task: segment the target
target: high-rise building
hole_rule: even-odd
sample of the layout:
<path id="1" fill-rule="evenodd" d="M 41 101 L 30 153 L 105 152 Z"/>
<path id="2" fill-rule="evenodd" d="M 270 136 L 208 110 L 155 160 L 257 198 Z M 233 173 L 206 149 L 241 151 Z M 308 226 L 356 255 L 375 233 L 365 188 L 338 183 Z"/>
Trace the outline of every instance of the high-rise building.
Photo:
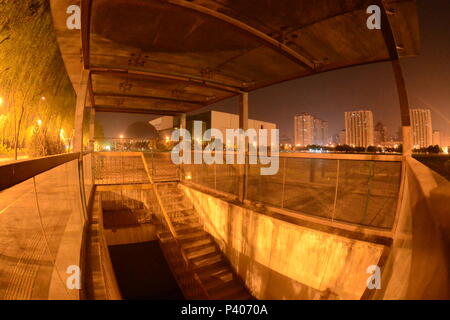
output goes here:
<path id="1" fill-rule="evenodd" d="M 314 121 L 313 143 L 313 144 L 318 145 L 325 145 L 329 143 L 328 130 L 328 122 L 317 118 L 315 118 Z"/>
<path id="2" fill-rule="evenodd" d="M 328 122 L 320 119 L 310 114 L 306 113 L 302 113 L 294 117 L 295 139 L 295 146 L 321 145 L 325 145 L 329 143 L 328 128 Z"/>
<path id="3" fill-rule="evenodd" d="M 388 139 L 387 127 L 385 126 L 380 122 L 379 122 L 375 125 L 374 132 L 374 141 L 375 145 L 381 145 L 385 142 L 389 140 Z"/>
<path id="4" fill-rule="evenodd" d="M 346 143 L 353 146 L 360 147 L 366 147 L 374 145 L 374 134 L 373 115 L 372 111 L 352 111 L 350 112 L 345 112 L 346 139 Z"/>
<path id="5" fill-rule="evenodd" d="M 413 144 L 415 148 L 424 148 L 429 146 L 433 144 L 433 135 L 431 114 L 431 110 L 427 109 L 411 109 L 410 111 L 412 132 L 412 136 Z"/>
<path id="6" fill-rule="evenodd" d="M 339 136 L 339 144 L 343 145 L 347 144 L 346 137 L 346 130 L 344 129 L 340 131 Z"/>
<path id="7" fill-rule="evenodd" d="M 442 142 L 441 135 L 441 131 L 437 130 L 433 131 L 433 137 L 432 142 L 433 140 L 433 146 L 437 145 L 439 146 L 443 145 L 441 144 Z"/>
<path id="8" fill-rule="evenodd" d="M 301 113 L 300 115 L 296 115 L 294 119 L 295 141 L 295 146 L 306 146 L 314 144 L 314 116 L 307 113 Z"/>

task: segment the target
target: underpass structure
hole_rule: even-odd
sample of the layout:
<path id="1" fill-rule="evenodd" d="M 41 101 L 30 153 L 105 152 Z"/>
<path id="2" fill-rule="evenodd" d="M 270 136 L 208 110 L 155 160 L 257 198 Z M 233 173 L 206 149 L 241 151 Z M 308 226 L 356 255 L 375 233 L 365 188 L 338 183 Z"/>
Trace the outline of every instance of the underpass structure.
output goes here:
<path id="1" fill-rule="evenodd" d="M 68 29 L 68 7 L 80 5 L 80 1 L 50 0 L 57 39 L 66 68 L 77 94 L 74 153 L 0 165 L 0 299 L 124 299 L 109 251 L 110 246 L 157 242 L 185 299 L 450 299 L 450 223 L 447 205 L 450 198 L 450 182 L 411 157 L 409 106 L 399 59 L 419 54 L 419 32 L 415 0 L 370 1 L 360 0 L 282 1 L 194 0 L 80 0 L 81 29 Z M 186 128 L 186 114 L 233 96 L 239 97 L 239 128 L 247 130 L 250 92 L 280 82 L 348 67 L 378 62 L 391 62 L 398 92 L 404 140 L 403 155 L 307 154 L 280 154 L 280 171 L 275 176 L 260 176 L 260 165 L 240 164 L 174 165 L 168 152 L 93 152 L 95 115 L 99 112 L 140 113 L 177 116 L 182 128 Z M 376 3 L 381 10 L 381 29 L 367 29 L 367 8 Z M 374 266 L 380 267 L 381 287 L 374 289 L 367 285 Z M 83 118 L 86 113 L 90 116 L 89 145 L 83 146 Z"/>

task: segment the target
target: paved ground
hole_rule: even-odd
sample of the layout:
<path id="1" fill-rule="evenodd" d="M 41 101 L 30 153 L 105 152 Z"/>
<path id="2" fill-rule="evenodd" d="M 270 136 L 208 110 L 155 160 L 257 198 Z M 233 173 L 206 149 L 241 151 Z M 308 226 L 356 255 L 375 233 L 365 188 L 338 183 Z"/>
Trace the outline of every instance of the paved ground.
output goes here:
<path id="1" fill-rule="evenodd" d="M 0 299 L 47 299 L 53 268 L 53 263 L 58 253 L 59 247 L 68 221 L 72 213 L 79 214 L 79 201 L 77 197 L 76 172 L 73 166 L 69 163 L 37 176 L 35 180 L 36 188 L 32 179 L 0 192 Z M 59 274 L 64 289 L 66 275 Z M 59 266 L 59 270 L 65 270 L 64 266 Z"/>

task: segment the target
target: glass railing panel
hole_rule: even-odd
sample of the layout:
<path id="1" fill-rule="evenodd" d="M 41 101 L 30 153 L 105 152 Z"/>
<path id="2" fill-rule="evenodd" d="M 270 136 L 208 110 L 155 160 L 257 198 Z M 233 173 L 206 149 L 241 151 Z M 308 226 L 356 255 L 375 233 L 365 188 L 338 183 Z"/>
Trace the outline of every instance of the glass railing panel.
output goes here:
<path id="1" fill-rule="evenodd" d="M 340 160 L 339 176 L 336 208 L 334 219 L 363 225 L 384 228 L 391 228 L 394 222 L 400 185 L 401 167 L 401 162 L 358 161 Z"/>
<path id="2" fill-rule="evenodd" d="M 60 280 L 64 283 L 68 277 L 67 271 L 75 266 L 79 268 L 82 236 L 83 232 L 84 216 L 80 195 L 80 190 L 78 168 L 78 161 L 74 160 L 35 176 L 36 190 L 43 230 L 47 241 L 50 252 L 55 264 L 55 270 Z M 68 289 L 67 292 L 73 298 L 77 298 L 77 291 Z"/>
<path id="3" fill-rule="evenodd" d="M 54 269 L 54 257 L 49 250 L 50 238 L 45 232 L 41 209 L 37 201 L 34 180 L 33 178 L 0 192 L 0 300 L 25 300 L 48 299 L 54 297 L 58 299 L 65 299 L 70 297 L 64 281 Z"/>
<path id="4" fill-rule="evenodd" d="M 88 154 L 83 156 L 83 176 L 84 180 L 85 198 L 87 202 L 88 203 L 89 203 L 91 192 L 92 189 L 94 184 L 93 180 L 92 169 L 92 156 L 93 158 L 92 152 Z"/>
<path id="5" fill-rule="evenodd" d="M 96 184 L 122 184 L 149 183 L 149 179 L 140 153 L 94 153 L 94 176 Z"/>
<path id="6" fill-rule="evenodd" d="M 35 192 L 33 178 L 0 192 L 0 300 L 9 300 L 47 299 L 53 270 L 53 260 L 47 248 L 46 240 L 42 230 Z"/>
<path id="7" fill-rule="evenodd" d="M 282 207 L 283 191 L 283 178 L 285 177 L 284 172 L 284 163 L 282 159 L 280 159 L 280 165 L 277 174 L 273 175 L 261 175 L 261 164 L 251 164 L 248 169 L 247 186 L 247 191 L 246 198 L 249 200 L 279 207 Z M 248 162 L 252 162 L 251 158 Z M 253 162 L 257 162 L 256 158 Z"/>
<path id="8" fill-rule="evenodd" d="M 215 184 L 218 191 L 230 194 L 237 196 L 239 195 L 239 190 L 240 174 L 242 165 L 234 164 L 215 164 L 215 172 L 216 178 Z"/>
<path id="9" fill-rule="evenodd" d="M 284 184 L 284 190 L 283 207 L 287 209 L 321 217 L 331 218 L 333 210 L 336 189 L 337 167 L 337 160 L 319 159 L 286 158 Z"/>

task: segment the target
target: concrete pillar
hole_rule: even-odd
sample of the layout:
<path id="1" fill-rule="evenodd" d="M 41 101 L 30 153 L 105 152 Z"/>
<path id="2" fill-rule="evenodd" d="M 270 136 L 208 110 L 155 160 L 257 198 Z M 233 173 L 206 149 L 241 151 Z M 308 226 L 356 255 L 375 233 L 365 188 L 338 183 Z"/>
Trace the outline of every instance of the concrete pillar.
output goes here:
<path id="1" fill-rule="evenodd" d="M 77 98 L 75 114 L 74 133 L 74 143 L 73 141 L 74 148 L 74 152 L 82 152 L 83 144 L 83 128 L 84 112 L 87 94 L 89 78 L 89 70 L 83 69 L 81 79 L 77 92 Z"/>
<path id="2" fill-rule="evenodd" d="M 246 130 L 248 129 L 248 110 L 249 102 L 248 93 L 244 92 L 243 94 L 242 92 L 239 98 L 239 128 Z"/>
<path id="3" fill-rule="evenodd" d="M 245 200 L 247 187 L 247 181 L 249 169 L 248 148 L 248 139 L 246 136 L 244 146 L 245 144 L 245 163 L 242 168 L 240 176 L 239 191 L 239 198 L 242 203 Z M 249 101 L 248 92 L 242 92 L 239 98 L 239 128 L 243 130 L 248 130 L 248 121 Z"/>
<path id="4" fill-rule="evenodd" d="M 180 124 L 180 129 L 186 129 L 186 114 L 184 113 L 180 115 L 179 114 Z"/>
<path id="5" fill-rule="evenodd" d="M 89 133 L 89 151 L 94 151 L 94 146 L 95 124 L 95 120 L 96 112 L 94 108 L 92 107 L 90 111 Z"/>
<path id="6" fill-rule="evenodd" d="M 409 103 L 404 79 L 400 63 L 398 59 L 392 61 L 392 66 L 395 78 L 396 83 L 397 91 L 399 98 L 400 107 L 403 139 L 403 155 L 407 156 L 411 156 L 413 148 L 411 138 L 412 138 L 411 131 L 410 114 Z"/>

